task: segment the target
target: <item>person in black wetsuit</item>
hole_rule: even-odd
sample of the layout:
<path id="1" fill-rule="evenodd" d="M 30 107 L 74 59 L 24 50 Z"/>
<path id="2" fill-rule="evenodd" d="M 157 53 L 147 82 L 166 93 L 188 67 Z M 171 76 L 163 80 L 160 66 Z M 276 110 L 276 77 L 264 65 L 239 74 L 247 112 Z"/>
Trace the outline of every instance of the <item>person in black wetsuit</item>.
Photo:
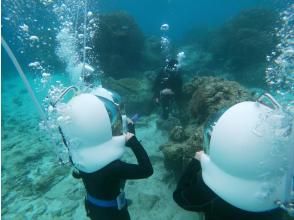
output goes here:
<path id="1" fill-rule="evenodd" d="M 142 145 L 135 136 L 135 127 L 131 120 L 126 118 L 121 112 L 117 97 L 111 96 L 111 92 L 102 88 L 99 88 L 91 93 L 79 94 L 71 99 L 61 113 L 71 119 L 60 125 L 60 129 L 64 137 L 64 142 L 70 153 L 70 158 L 75 168 L 73 175 L 75 178 L 82 179 L 86 190 L 85 206 L 88 217 L 93 220 L 129 220 L 130 216 L 128 210 L 127 200 L 124 195 L 124 187 L 126 179 L 140 179 L 150 177 L 153 173 L 153 169 L 148 156 Z M 138 164 L 127 163 L 120 160 L 124 152 L 126 147 L 130 148 L 136 156 Z M 127 132 L 123 129 L 127 128 Z"/>
<path id="2" fill-rule="evenodd" d="M 82 178 L 85 187 L 88 194 L 85 200 L 85 205 L 87 213 L 90 219 L 95 220 L 110 220 L 114 219 L 119 220 L 126 220 L 130 219 L 127 204 L 120 210 L 118 208 L 116 204 L 116 197 L 120 194 L 126 180 L 129 179 L 139 179 L 146 178 L 152 175 L 153 169 L 148 156 L 142 145 L 132 133 L 128 133 L 126 145 L 133 151 L 137 159 L 138 164 L 132 164 L 126 163 L 120 160 L 116 160 L 112 162 L 100 170 L 92 173 L 79 172 L 79 178 Z M 89 200 L 89 195 L 100 200 L 107 201 L 114 201 L 114 205 L 112 204 L 108 206 L 107 204 L 103 205 L 103 201 L 98 205 L 90 199 Z"/>
<path id="3" fill-rule="evenodd" d="M 207 186 L 203 180 L 201 170 L 198 153 L 190 162 L 181 177 L 173 194 L 173 198 L 176 203 L 185 210 L 197 212 L 203 212 L 205 216 L 205 220 L 283 220 L 283 214 L 281 209 L 275 209 L 270 211 L 260 212 L 251 212 L 245 211 L 234 206 L 225 201 L 215 193 Z M 217 179 L 214 181 L 218 181 Z"/>
<path id="4" fill-rule="evenodd" d="M 179 206 L 188 211 L 203 212 L 206 220 L 284 220 L 285 209 L 290 216 L 294 216 L 293 172 L 294 174 L 293 159 L 293 118 L 281 110 L 279 114 L 261 101 L 266 98 L 270 100 L 276 108 L 280 108 L 276 101 L 269 94 L 265 94 L 255 102 L 242 102 L 235 105 L 220 114 L 218 113 L 209 119 L 204 127 L 204 151 L 197 152 L 182 175 L 173 194 L 173 199 Z M 276 134 L 279 129 L 283 129 L 282 133 Z"/>
<path id="5" fill-rule="evenodd" d="M 180 101 L 181 101 L 182 91 L 182 77 L 178 68 L 178 61 L 175 59 L 171 59 L 163 69 L 161 69 L 154 82 L 153 89 L 153 94 L 154 92 L 153 99 L 156 104 L 160 104 L 161 106 L 161 115 L 163 119 L 168 119 L 172 104 L 175 102 L 179 105 Z"/>

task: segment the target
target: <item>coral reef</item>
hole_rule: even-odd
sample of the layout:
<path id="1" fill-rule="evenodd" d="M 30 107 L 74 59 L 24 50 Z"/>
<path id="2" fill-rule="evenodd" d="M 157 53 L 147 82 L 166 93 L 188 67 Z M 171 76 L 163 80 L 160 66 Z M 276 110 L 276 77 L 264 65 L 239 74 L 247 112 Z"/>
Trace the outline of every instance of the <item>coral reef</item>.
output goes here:
<path id="1" fill-rule="evenodd" d="M 177 174 L 181 173 L 183 169 L 187 165 L 189 161 L 194 155 L 197 150 L 201 150 L 202 148 L 202 138 L 203 130 L 201 126 L 199 128 L 196 124 L 193 124 L 189 125 L 182 131 L 184 135 L 183 134 L 183 138 L 180 143 L 179 141 L 174 141 L 171 137 L 169 141 L 169 142 L 160 146 L 160 148 L 164 155 L 164 161 L 166 169 L 170 170 Z"/>
<path id="2" fill-rule="evenodd" d="M 201 150 L 203 141 L 203 127 L 204 123 L 209 117 L 211 115 L 225 108 L 228 108 L 233 105 L 240 102 L 253 99 L 253 95 L 238 83 L 233 81 L 229 81 L 215 77 L 197 77 L 184 85 L 184 90 L 187 106 L 185 114 L 189 116 L 188 124 L 184 125 L 175 125 L 170 131 L 170 137 L 168 143 L 164 144 L 160 146 L 165 158 L 165 165 L 167 169 L 174 171 L 177 175 L 183 169 L 194 155 L 196 150 Z"/>
<path id="3" fill-rule="evenodd" d="M 161 66 L 162 66 L 162 57 L 161 52 L 162 54 L 161 47 L 160 38 L 158 37 L 152 36 L 148 36 L 150 37 L 146 37 L 142 54 L 142 59 L 143 63 L 142 64 L 144 69 L 149 69 L 147 70 L 155 69 Z"/>
<path id="4" fill-rule="evenodd" d="M 184 89 L 187 95 L 193 91 L 192 97 L 189 103 L 189 110 L 192 118 L 196 119 L 199 124 L 202 124 L 211 114 L 215 113 L 224 108 L 228 108 L 234 104 L 247 100 L 252 100 L 252 95 L 246 89 L 236 82 L 232 81 L 225 80 L 221 78 L 213 77 L 199 77 L 193 79 Z"/>
<path id="5" fill-rule="evenodd" d="M 195 44 L 189 44 L 181 47 L 180 50 L 184 52 L 186 56 L 183 63 L 182 68 L 187 74 L 190 79 L 193 74 L 197 73 L 197 75 L 205 75 L 212 74 L 212 71 L 207 69 L 209 68 L 208 64 L 212 62 L 212 55 L 208 50 L 204 49 L 201 45 L 197 44 L 193 43 Z"/>
<path id="6" fill-rule="evenodd" d="M 187 34 L 185 43 L 181 50 L 185 51 L 186 57 L 186 68 L 190 75 L 192 73 L 201 76 L 217 73 L 212 75 L 226 75 L 227 78 L 235 80 L 245 85 L 265 87 L 265 71 L 267 63 L 266 56 L 271 54 L 278 42 L 278 38 L 274 30 L 281 25 L 278 14 L 274 11 L 260 8 L 243 11 L 217 30 L 199 29 L 196 28 Z"/>
<path id="7" fill-rule="evenodd" d="M 276 12 L 266 9 L 252 9 L 250 10 L 244 11 L 234 18 L 217 32 L 211 41 L 209 49 L 213 55 L 211 66 L 227 69 L 234 74 L 236 80 L 240 82 L 252 85 L 264 85 L 264 68 L 266 61 L 266 55 L 269 55 L 272 51 L 277 43 L 277 38 L 274 33 L 274 28 L 279 25 L 279 20 Z"/>
<path id="8" fill-rule="evenodd" d="M 115 13 L 105 14 L 99 16 L 99 29 L 95 33 L 93 41 L 94 41 L 94 50 L 97 56 L 95 60 L 99 60 L 99 63 L 101 67 L 107 75 L 117 78 L 120 78 L 129 74 L 133 70 L 134 70 L 140 66 L 141 56 L 142 51 L 144 44 L 144 38 L 143 34 L 139 28 L 135 21 L 131 16 L 126 13 L 122 12 Z"/>
<path id="9" fill-rule="evenodd" d="M 123 102 L 127 104 L 126 105 L 125 107 L 128 114 L 136 114 L 134 113 L 142 114 L 146 114 L 150 113 L 151 109 L 152 105 L 151 107 L 152 94 L 150 93 L 151 89 L 151 85 L 149 80 L 145 78 L 128 78 L 118 79 L 116 80 L 110 77 L 107 77 L 103 82 L 104 87 L 105 87 L 116 92 L 121 95 L 122 98 L 123 96 Z"/>

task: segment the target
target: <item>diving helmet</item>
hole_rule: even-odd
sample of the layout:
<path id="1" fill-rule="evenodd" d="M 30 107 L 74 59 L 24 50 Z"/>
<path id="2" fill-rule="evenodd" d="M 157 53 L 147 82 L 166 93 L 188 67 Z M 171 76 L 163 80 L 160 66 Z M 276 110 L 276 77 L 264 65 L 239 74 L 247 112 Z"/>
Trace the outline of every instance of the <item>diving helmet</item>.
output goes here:
<path id="1" fill-rule="evenodd" d="M 219 196 L 227 202 L 234 206 L 247 211 L 256 212 L 267 211 L 279 207 L 283 204 L 287 206 L 293 205 L 294 197 L 294 190 L 293 185 L 294 177 L 294 157 L 293 118 L 291 115 L 283 111 L 280 105 L 268 93 L 260 97 L 256 102 L 250 101 L 241 102 L 229 108 L 223 114 L 215 116 L 215 120 L 208 125 L 204 133 L 205 147 L 205 152 L 200 159 L 202 168 L 202 176 L 205 183 Z"/>
<path id="2" fill-rule="evenodd" d="M 57 111 L 60 116 L 59 125 L 61 129 L 67 145 L 71 160 L 75 167 L 80 170 L 87 173 L 94 172 L 102 168 L 111 162 L 121 157 L 125 150 L 125 137 L 123 131 L 123 122 L 121 113 L 118 106 L 113 102 L 114 100 L 110 95 L 106 97 L 100 94 L 100 97 L 97 93 L 83 93 L 75 95 L 68 103 L 59 103 L 57 107 Z M 103 93 L 108 90 L 103 89 Z"/>

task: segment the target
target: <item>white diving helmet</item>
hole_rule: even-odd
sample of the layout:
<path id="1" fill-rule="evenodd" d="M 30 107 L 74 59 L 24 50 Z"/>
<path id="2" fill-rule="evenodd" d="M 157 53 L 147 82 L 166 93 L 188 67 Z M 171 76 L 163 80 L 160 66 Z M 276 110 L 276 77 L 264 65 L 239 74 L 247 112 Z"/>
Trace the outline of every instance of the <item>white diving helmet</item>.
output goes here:
<path id="1" fill-rule="evenodd" d="M 256 102 L 248 101 L 239 103 L 226 110 L 222 115 L 216 115 L 214 122 L 207 126 L 204 132 L 204 153 L 201 158 L 202 176 L 205 183 L 219 196 L 227 202 L 234 206 L 247 211 L 256 212 L 268 211 L 278 207 L 286 209 L 289 213 L 293 212 L 294 190 L 294 154 L 293 117 L 281 110 L 281 106 L 268 94 L 264 94 Z M 267 105 L 263 102 L 266 97 L 271 101 L 271 106 Z"/>
<path id="2" fill-rule="evenodd" d="M 69 152 L 70 158 L 75 167 L 80 170 L 87 173 L 91 173 L 99 170 L 111 162 L 121 157 L 125 150 L 125 137 L 123 133 L 123 120 L 120 112 L 119 107 L 109 93 L 107 97 L 100 93 L 97 92 L 93 93 L 84 93 L 76 95 L 69 102 L 57 104 L 57 111 L 60 116 L 59 124 L 62 136 L 65 140 Z M 101 91 L 106 92 L 106 89 L 101 88 Z"/>

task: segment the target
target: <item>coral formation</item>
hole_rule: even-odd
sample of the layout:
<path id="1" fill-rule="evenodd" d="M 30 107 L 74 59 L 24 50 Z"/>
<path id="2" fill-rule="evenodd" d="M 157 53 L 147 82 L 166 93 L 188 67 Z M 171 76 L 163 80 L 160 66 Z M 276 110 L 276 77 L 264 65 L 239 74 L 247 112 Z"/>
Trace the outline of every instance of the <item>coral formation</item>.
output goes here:
<path id="1" fill-rule="evenodd" d="M 212 114 L 215 113 L 224 108 L 228 108 L 234 104 L 247 100 L 252 100 L 252 95 L 246 89 L 236 82 L 230 81 L 215 77 L 199 77 L 194 79 L 187 85 L 188 89 L 184 91 L 186 91 L 189 93 L 193 92 L 192 97 L 189 103 L 189 109 L 193 119 L 194 117 L 200 125 L 202 123 Z"/>
<path id="2" fill-rule="evenodd" d="M 203 124 L 209 117 L 211 115 L 225 108 L 228 108 L 233 105 L 240 102 L 253 99 L 253 95 L 238 83 L 233 81 L 229 81 L 215 77 L 198 77 L 185 84 L 184 89 L 185 97 L 189 98 L 186 100 L 187 106 L 185 114 L 190 116 L 187 124 L 180 126 L 176 125 L 170 131 L 170 137 L 169 142 L 160 147 L 165 157 L 165 165 L 167 169 L 175 171 L 177 173 L 181 171 L 186 166 L 188 162 L 194 155 L 196 150 L 201 150 L 203 141 Z"/>
<path id="3" fill-rule="evenodd" d="M 279 27 L 281 23 L 277 13 L 269 9 L 252 9 L 243 11 L 217 30 L 204 30 L 196 28 L 187 35 L 185 45 L 181 48 L 187 54 L 186 64 L 186 68 L 189 73 L 197 74 L 201 76 L 211 74 L 214 72 L 219 74 L 212 74 L 214 75 L 224 74 L 227 77 L 245 85 L 265 87 L 265 80 L 266 56 L 271 54 L 278 42 L 275 29 Z"/>
<path id="4" fill-rule="evenodd" d="M 191 158 L 192 158 L 196 151 L 197 150 L 201 150 L 202 148 L 202 126 L 198 127 L 198 126 L 194 124 L 194 125 L 190 124 L 184 131 L 185 137 L 181 142 L 170 140 L 169 142 L 160 146 L 160 148 L 164 155 L 164 161 L 166 169 L 173 171 L 174 171 L 175 174 L 179 174 L 188 163 Z"/>
<path id="5" fill-rule="evenodd" d="M 170 135 L 170 139 L 176 142 L 182 142 L 180 141 L 185 140 L 186 136 L 182 126 L 175 126 L 171 131 Z"/>
<path id="6" fill-rule="evenodd" d="M 234 74 L 235 78 L 240 82 L 256 85 L 264 84 L 264 68 L 266 61 L 266 55 L 269 55 L 272 51 L 277 43 L 277 38 L 274 32 L 274 28 L 278 26 L 279 22 L 277 14 L 273 11 L 266 9 L 253 9 L 244 11 L 230 21 L 230 22 L 220 29 L 211 42 L 209 49 L 213 55 L 213 59 L 211 65 L 215 67 L 219 66 L 227 69 Z"/>
<path id="7" fill-rule="evenodd" d="M 136 114 L 134 113 L 145 114 L 150 113 L 151 108 L 151 104 L 152 94 L 150 93 L 151 89 L 151 85 L 148 79 L 144 78 L 128 78 L 118 79 L 116 80 L 110 77 L 107 77 L 103 83 L 104 87 L 105 87 L 116 92 L 122 96 L 123 98 L 123 102 L 126 103 L 126 112 L 130 114 Z"/>
<path id="8" fill-rule="evenodd" d="M 162 65 L 161 47 L 160 38 L 158 37 L 152 36 L 148 36 L 150 37 L 146 37 L 145 41 L 142 55 L 142 59 L 143 63 L 142 64 L 144 69 L 155 69 Z"/>
<path id="9" fill-rule="evenodd" d="M 143 34 L 139 28 L 135 21 L 131 16 L 126 13 L 122 12 L 118 12 L 114 13 L 106 14 L 99 16 L 99 29 L 95 33 L 93 41 L 94 41 L 94 50 L 97 56 L 95 60 L 99 60 L 101 67 L 107 75 L 117 78 L 120 78 L 129 74 L 129 72 L 139 67 L 141 59 L 141 55 L 144 44 L 144 38 Z"/>

